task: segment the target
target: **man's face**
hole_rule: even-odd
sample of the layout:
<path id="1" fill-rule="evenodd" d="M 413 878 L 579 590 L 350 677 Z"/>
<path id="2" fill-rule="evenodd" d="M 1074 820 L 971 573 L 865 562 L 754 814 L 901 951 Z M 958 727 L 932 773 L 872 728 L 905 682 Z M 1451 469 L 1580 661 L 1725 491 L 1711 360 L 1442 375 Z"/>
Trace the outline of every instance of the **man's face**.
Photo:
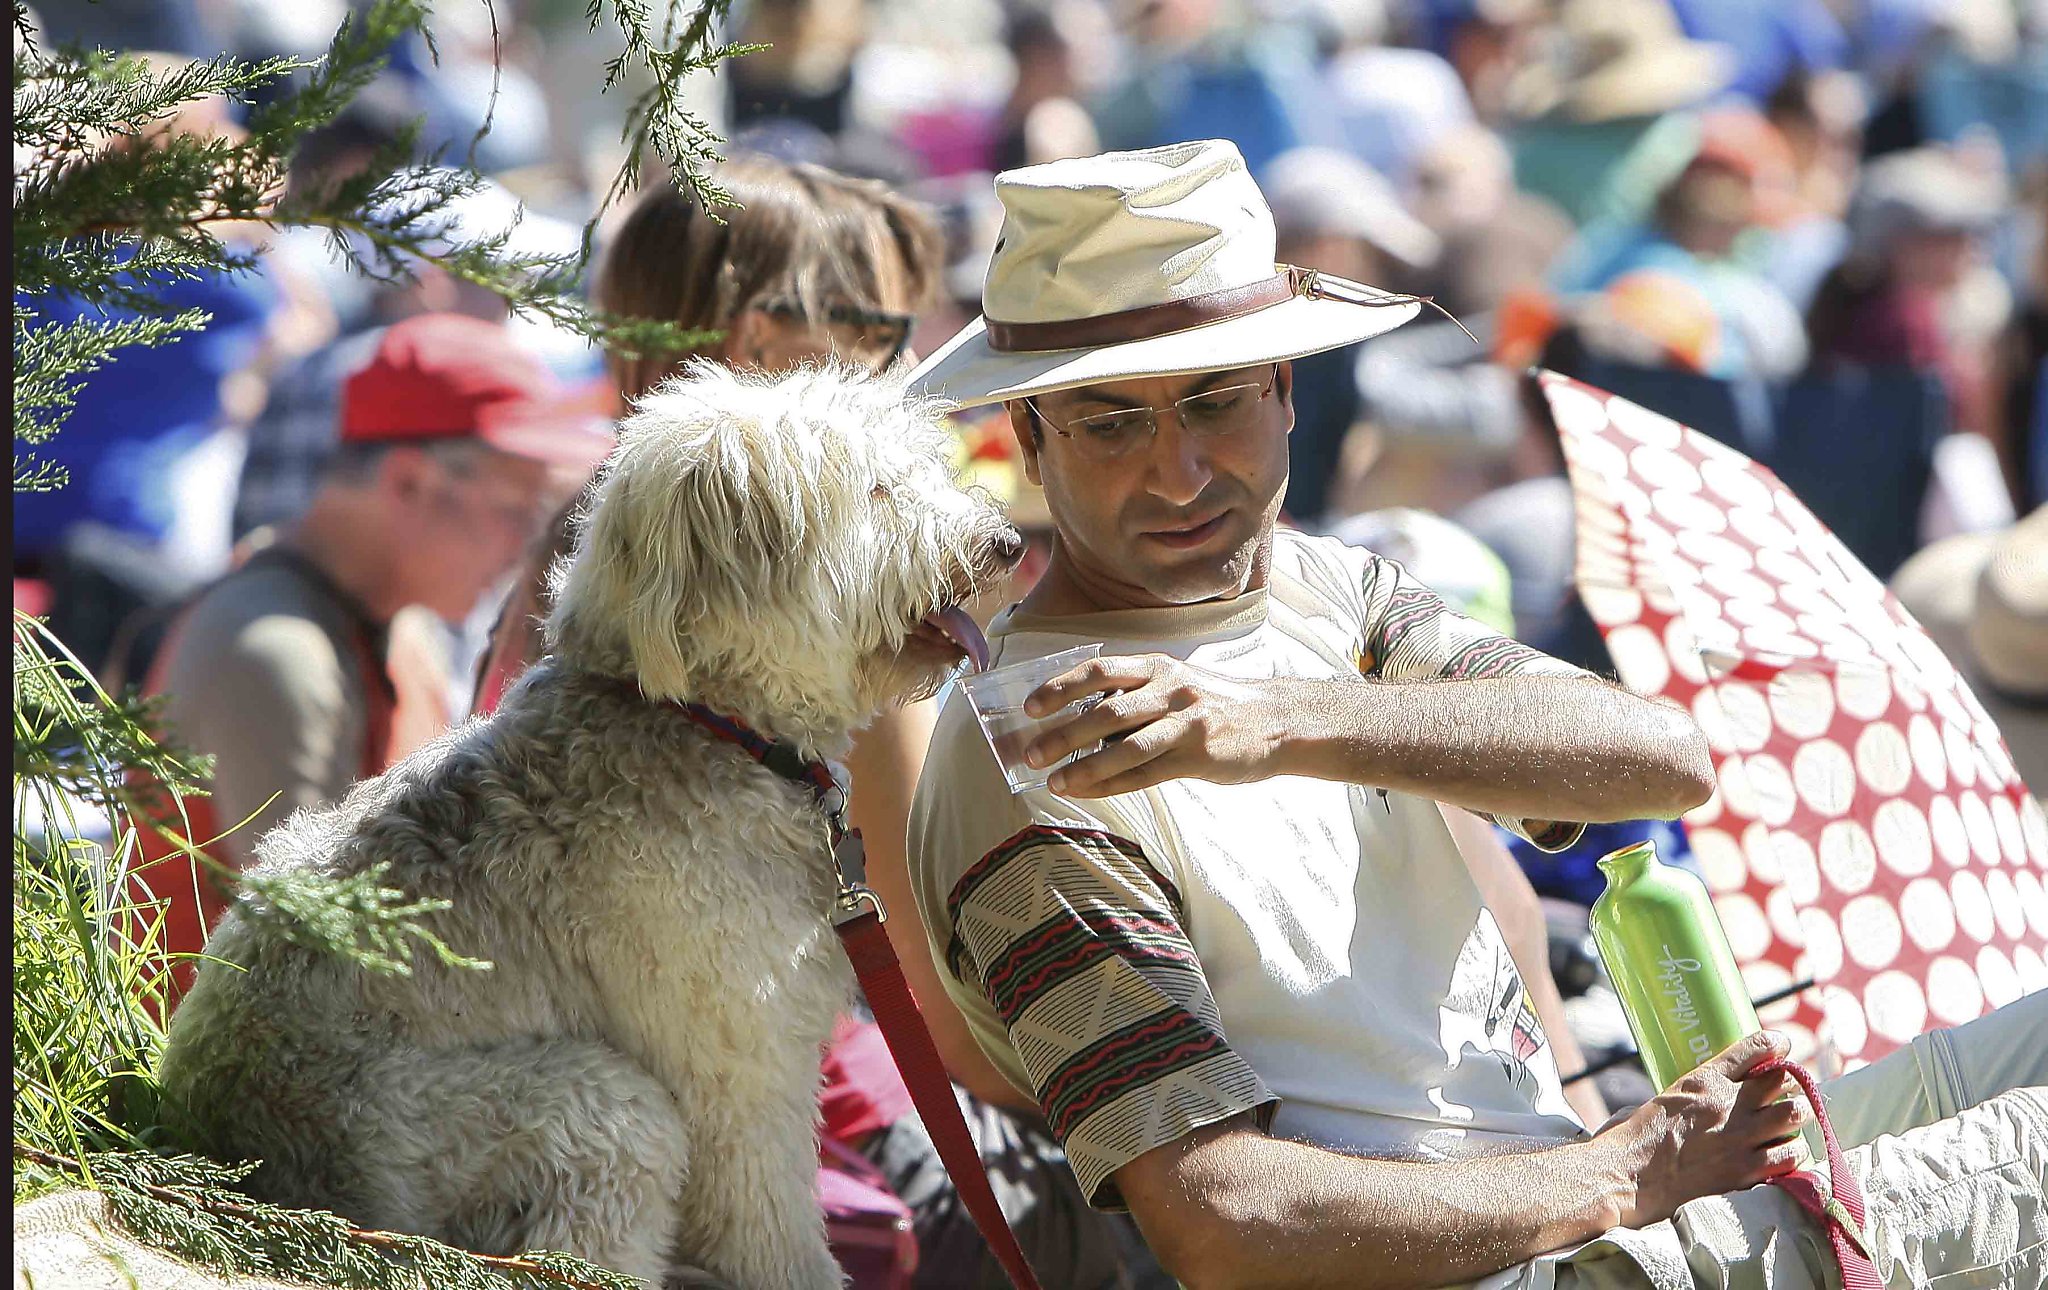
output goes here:
<path id="1" fill-rule="evenodd" d="M 541 463 L 478 447 L 451 457 L 419 453 L 397 471 L 399 509 L 393 520 L 404 533 L 401 573 L 404 601 L 426 606 L 448 621 L 462 621 L 475 607 L 478 601 L 515 567 L 538 532 L 574 487 Z"/>
<path id="2" fill-rule="evenodd" d="M 1061 576 L 1101 609 L 1187 604 L 1239 594 L 1251 586 L 1279 508 L 1288 470 L 1287 436 L 1293 427 L 1290 363 L 1099 384 L 1032 397 L 1038 416 L 1021 399 L 1007 404 L 1031 480 L 1043 486 L 1060 542 Z M 1174 403 L 1246 385 L 1266 389 L 1241 432 L 1205 436 L 1190 433 Z M 1145 406 L 1157 410 L 1155 432 L 1122 455 L 1106 458 L 1080 441 L 1076 420 Z"/>

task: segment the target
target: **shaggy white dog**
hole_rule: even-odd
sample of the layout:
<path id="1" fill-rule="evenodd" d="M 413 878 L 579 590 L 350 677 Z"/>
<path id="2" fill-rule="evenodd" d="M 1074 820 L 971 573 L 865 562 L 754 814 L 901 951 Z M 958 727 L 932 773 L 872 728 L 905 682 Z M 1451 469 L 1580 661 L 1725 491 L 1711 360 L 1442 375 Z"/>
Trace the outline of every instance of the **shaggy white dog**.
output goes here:
<path id="1" fill-rule="evenodd" d="M 702 365 L 641 404 L 602 475 L 572 558 L 557 572 L 547 658 L 510 691 L 496 715 L 461 726 L 331 807 L 299 813 L 261 843 L 262 868 L 351 873 L 383 861 L 406 894 L 450 902 L 429 924 L 456 951 L 490 960 L 491 971 L 455 969 L 416 949 L 409 976 L 377 975 L 293 943 L 270 922 L 232 912 L 208 944 L 213 956 L 175 1016 L 162 1071 L 168 1124 L 193 1147 L 221 1159 L 261 1159 L 249 1187 L 265 1199 L 331 1208 L 366 1226 L 425 1233 L 480 1252 L 563 1249 L 657 1284 L 678 1284 L 690 1264 L 746 1288 L 838 1287 L 814 1195 L 819 1052 L 851 983 L 827 916 L 835 891 L 824 818 L 809 794 L 691 722 L 677 701 L 703 702 L 813 756 L 841 756 L 853 732 L 890 701 L 935 687 L 982 640 L 957 606 L 992 587 L 1021 554 L 1021 540 L 990 501 L 952 482 L 941 429 L 893 386 L 825 370 L 769 380 Z"/>

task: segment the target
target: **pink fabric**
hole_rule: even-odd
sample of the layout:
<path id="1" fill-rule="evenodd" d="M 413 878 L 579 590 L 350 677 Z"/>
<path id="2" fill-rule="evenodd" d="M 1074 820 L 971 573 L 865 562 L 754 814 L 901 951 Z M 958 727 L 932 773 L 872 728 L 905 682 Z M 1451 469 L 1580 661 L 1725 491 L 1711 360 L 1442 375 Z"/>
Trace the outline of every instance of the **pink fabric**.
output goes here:
<path id="1" fill-rule="evenodd" d="M 828 1138 L 818 1174 L 818 1198 L 833 1255 L 848 1278 L 849 1290 L 909 1290 L 919 1255 L 910 1209 L 888 1189 L 885 1179 L 863 1158 L 842 1148 L 835 1148 Z"/>
<path id="2" fill-rule="evenodd" d="M 1860 1236 L 1866 1210 L 1859 1184 L 1848 1167 L 1826 1111 L 1818 1083 L 1808 1070 L 1789 1059 L 1775 1059 L 1757 1066 L 1750 1077 L 1779 1073 L 1789 1075 L 1801 1088 L 1821 1130 L 1826 1149 L 1829 1186 L 1823 1190 L 1818 1177 L 1804 1169 L 1770 1181 L 1793 1198 L 1827 1234 L 1846 1290 L 1882 1290 L 1883 1284 Z"/>
<path id="3" fill-rule="evenodd" d="M 870 1134 L 912 1114 L 913 1102 L 877 1026 L 842 1016 L 837 1022 L 822 1065 L 824 1081 L 821 1099 L 824 1135 L 851 1146 Z"/>

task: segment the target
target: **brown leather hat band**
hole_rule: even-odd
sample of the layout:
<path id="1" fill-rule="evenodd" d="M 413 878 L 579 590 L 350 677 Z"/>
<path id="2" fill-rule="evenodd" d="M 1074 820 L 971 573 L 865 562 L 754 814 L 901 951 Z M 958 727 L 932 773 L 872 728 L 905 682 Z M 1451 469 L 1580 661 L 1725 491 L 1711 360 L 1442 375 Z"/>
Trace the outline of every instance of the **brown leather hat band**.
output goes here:
<path id="1" fill-rule="evenodd" d="M 985 320 L 985 335 L 991 350 L 1002 353 L 1042 352 L 1130 342 L 1178 332 L 1255 312 L 1286 301 L 1297 293 L 1309 275 L 1303 270 L 1287 266 L 1271 278 L 1243 286 L 1222 289 L 1181 299 L 1098 316 L 1046 322 L 1006 322 Z"/>

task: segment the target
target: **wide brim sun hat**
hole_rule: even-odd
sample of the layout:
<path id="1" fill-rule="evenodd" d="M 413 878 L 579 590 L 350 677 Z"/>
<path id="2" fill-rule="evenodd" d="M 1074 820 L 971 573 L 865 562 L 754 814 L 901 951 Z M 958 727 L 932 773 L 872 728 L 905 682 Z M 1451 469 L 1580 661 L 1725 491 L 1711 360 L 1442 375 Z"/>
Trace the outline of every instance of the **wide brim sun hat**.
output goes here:
<path id="1" fill-rule="evenodd" d="M 1972 649 L 1987 676 L 2006 697 L 2038 705 L 2048 700 L 2048 504 L 2042 505 L 1997 537 L 1978 578 L 1969 633 Z M 2048 786 L 2035 784 L 2036 790 L 2048 790 Z"/>
<path id="2" fill-rule="evenodd" d="M 1234 144 L 1211 140 L 1056 161 L 999 174 L 994 185 L 1005 215 L 984 283 L 982 315 L 922 362 L 909 377 L 912 389 L 954 407 L 968 407 L 1098 383 L 1249 367 L 1298 358 L 1369 339 L 1413 319 L 1422 301 L 1307 268 L 1276 264 L 1274 217 Z"/>
<path id="3" fill-rule="evenodd" d="M 1883 256 L 1898 237 L 1911 231 L 1990 232 L 2010 203 L 2002 174 L 1967 164 L 1949 150 L 1936 144 L 1888 153 L 1870 162 L 1864 169 L 1847 218 L 1855 251 L 1866 257 Z"/>
<path id="4" fill-rule="evenodd" d="M 1511 111 L 1523 118 L 1554 116 L 1582 125 L 1655 115 L 1701 103 L 1727 87 L 1738 72 L 1736 52 L 1724 44 L 1688 39 L 1669 5 L 1660 0 L 1567 0 L 1558 14 L 1546 55 L 1522 67 L 1511 78 L 1506 90 Z"/>

